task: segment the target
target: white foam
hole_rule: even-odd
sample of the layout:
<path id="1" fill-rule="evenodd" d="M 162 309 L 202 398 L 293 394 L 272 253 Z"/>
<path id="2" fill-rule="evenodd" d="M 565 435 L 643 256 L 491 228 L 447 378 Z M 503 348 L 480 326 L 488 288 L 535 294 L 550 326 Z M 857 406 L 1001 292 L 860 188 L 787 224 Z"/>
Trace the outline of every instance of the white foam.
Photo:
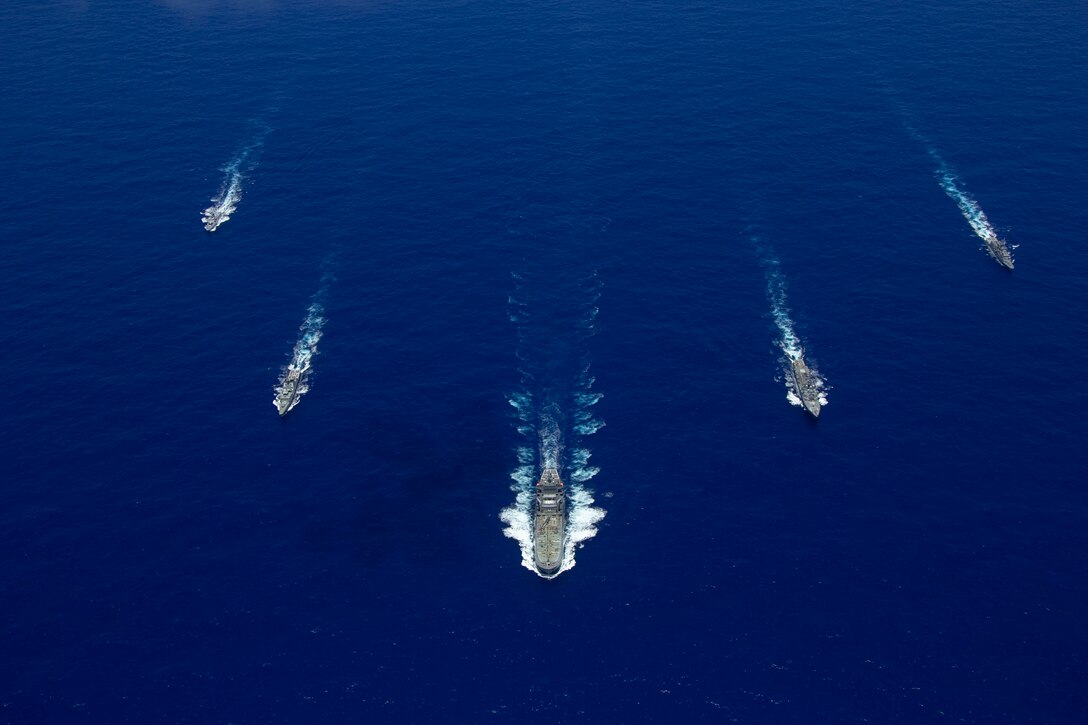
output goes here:
<path id="1" fill-rule="evenodd" d="M 534 476 L 536 468 L 533 462 L 516 467 L 511 473 L 510 478 L 516 483 L 510 487 L 516 494 L 519 499 L 524 496 L 529 500 L 532 496 L 532 489 L 536 480 Z"/>
<path id="2" fill-rule="evenodd" d="M 521 553 L 521 565 L 539 575 L 534 563 L 532 519 L 531 514 L 515 505 L 503 509 L 500 513 L 500 520 L 507 524 L 502 533 L 507 537 L 513 539 L 518 542 Z"/>
<path id="3" fill-rule="evenodd" d="M 944 191 L 956 204 L 976 235 L 987 244 L 987 249 L 991 245 L 1002 247 L 1008 255 L 1008 244 L 999 237 L 997 232 L 978 203 L 963 187 L 961 181 L 951 168 L 934 148 L 930 147 L 926 150 L 937 165 L 937 177 Z"/>
<path id="4" fill-rule="evenodd" d="M 543 468 L 559 468 L 559 461 L 563 446 L 560 427 L 551 410 L 541 415 L 538 430 L 540 459 Z"/>
<path id="5" fill-rule="evenodd" d="M 583 394 L 579 394 L 575 396 L 578 404 L 582 406 L 592 406 L 597 404 L 604 396 L 600 393 L 585 393 Z"/>
<path id="6" fill-rule="evenodd" d="M 570 476 L 571 480 L 578 482 L 585 482 L 596 476 L 600 471 L 599 467 L 591 467 L 579 467 L 573 469 Z"/>
<path id="7" fill-rule="evenodd" d="M 606 515 L 606 510 L 593 506 L 594 499 L 590 491 L 577 483 L 570 485 L 569 495 L 570 507 L 568 513 L 566 537 L 566 544 L 562 564 L 558 573 L 562 573 L 576 566 L 575 551 L 582 546 L 584 542 L 596 536 L 598 532 L 596 526 Z"/>
<path id="8" fill-rule="evenodd" d="M 526 392 L 513 392 L 508 399 L 509 404 L 517 410 L 522 418 L 524 419 L 532 409 L 532 398 L 530 394 Z"/>
<path id="9" fill-rule="evenodd" d="M 595 419 L 574 425 L 574 431 L 581 435 L 592 435 L 605 426 L 605 422 Z"/>
<path id="10" fill-rule="evenodd" d="M 768 296 L 770 300 L 772 317 L 781 334 L 779 345 L 792 359 L 802 355 L 801 343 L 794 330 L 794 323 L 790 316 L 786 293 L 786 283 L 780 269 L 780 261 L 772 256 L 764 256 L 764 265 L 767 271 Z"/>
<path id="11" fill-rule="evenodd" d="M 571 450 L 571 463 L 575 466 L 585 466 L 592 456 L 592 452 L 590 450 L 583 448 Z"/>

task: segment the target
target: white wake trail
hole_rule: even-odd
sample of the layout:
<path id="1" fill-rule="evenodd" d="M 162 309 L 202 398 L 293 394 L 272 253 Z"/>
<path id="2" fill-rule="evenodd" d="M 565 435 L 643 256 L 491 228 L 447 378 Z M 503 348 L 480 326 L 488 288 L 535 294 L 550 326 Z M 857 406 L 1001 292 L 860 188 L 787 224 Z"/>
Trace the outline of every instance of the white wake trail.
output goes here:
<path id="1" fill-rule="evenodd" d="M 207 232 L 215 232 L 219 226 L 229 220 L 241 199 L 241 189 L 242 175 L 238 167 L 238 163 L 234 162 L 225 167 L 226 176 L 220 191 L 216 197 L 211 198 L 213 204 L 204 210 L 201 219 Z"/>
<path id="2" fill-rule="evenodd" d="M 293 410 L 310 388 L 310 379 L 312 375 L 314 358 L 318 353 L 318 344 L 322 337 L 322 329 L 326 321 L 322 300 L 324 299 L 331 276 L 327 274 L 325 283 L 320 291 L 315 295 L 311 304 L 307 310 L 307 315 L 299 329 L 299 336 L 292 350 L 290 361 L 282 370 L 278 381 L 274 389 L 275 395 L 273 402 L 281 416 Z"/>
<path id="3" fill-rule="evenodd" d="M 804 359 L 804 347 L 795 330 L 795 324 L 791 317 L 788 303 L 786 278 L 782 272 L 780 260 L 756 239 L 756 243 L 765 271 L 767 283 L 767 293 L 771 308 L 771 316 L 780 333 L 776 345 L 784 352 L 784 357 L 780 360 L 787 392 L 787 400 L 792 406 L 803 407 L 801 389 L 794 373 L 793 362 Z M 810 362 L 806 362 L 810 373 L 808 385 L 817 391 L 818 399 L 821 406 L 828 405 L 827 392 L 828 386 L 825 380 Z"/>
<path id="4" fill-rule="evenodd" d="M 971 197 L 961 185 L 960 180 L 935 149 L 929 148 L 928 153 L 937 165 L 937 177 L 944 191 L 956 203 L 962 214 L 980 239 L 987 241 L 998 239 L 998 235 L 976 200 Z"/>
<path id="5" fill-rule="evenodd" d="M 983 242 L 987 252 L 995 261 L 1011 270 L 1014 266 L 1014 262 L 1009 244 L 1000 236 L 977 201 L 967 191 L 962 181 L 929 140 L 918 131 L 908 122 L 904 120 L 904 125 L 908 133 L 923 146 L 934 163 L 936 168 L 935 174 L 942 189 L 954 201 L 976 236 Z"/>
<path id="6" fill-rule="evenodd" d="M 243 182 L 245 178 L 245 172 L 251 172 L 256 168 L 265 138 L 271 129 L 266 124 L 253 122 L 257 127 L 252 140 L 223 167 L 224 177 L 218 194 L 210 199 L 213 203 L 202 212 L 201 221 L 207 232 L 214 232 L 224 223 L 228 221 L 242 199 Z"/>
<path id="7" fill-rule="evenodd" d="M 500 511 L 500 519 L 506 526 L 502 532 L 519 543 L 522 566 L 544 578 L 552 578 L 575 567 L 577 549 L 598 533 L 597 524 L 607 515 L 604 509 L 594 506 L 595 500 L 587 484 L 600 470 L 589 464 L 592 453 L 587 446 L 588 438 L 605 425 L 591 410 L 604 397 L 591 389 L 596 379 L 591 375 L 587 350 L 577 366 L 567 386 L 559 386 L 546 375 L 536 370 L 531 332 L 525 328 L 532 324 L 533 316 L 514 294 L 510 299 L 512 321 L 518 326 L 522 381 L 522 389 L 510 395 L 509 402 L 516 412 L 518 431 L 527 441 L 517 449 L 518 465 L 511 473 L 516 502 Z M 537 570 L 534 559 L 534 528 L 535 484 L 545 468 L 557 468 L 566 484 L 567 506 L 563 557 L 558 572 L 548 577 Z M 592 300 L 577 322 L 575 331 L 578 337 L 587 338 L 595 334 L 595 320 L 598 310 L 593 304 L 598 296 L 595 287 Z"/>
<path id="8" fill-rule="evenodd" d="M 955 201 L 962 214 L 978 237 L 984 242 L 987 252 L 999 263 L 1011 269 L 1014 263 L 1009 246 L 1005 240 L 1001 239 L 976 200 L 972 198 L 962 186 L 960 180 L 934 149 L 930 148 L 929 153 L 937 164 L 937 176 L 946 194 Z"/>
<path id="9" fill-rule="evenodd" d="M 794 323 L 790 316 L 786 292 L 786 282 L 782 273 L 779 260 L 772 256 L 765 256 L 764 260 L 767 282 L 767 291 L 771 306 L 771 315 L 780 332 L 779 345 L 787 355 L 794 359 L 803 353 L 801 343 L 794 330 Z"/>

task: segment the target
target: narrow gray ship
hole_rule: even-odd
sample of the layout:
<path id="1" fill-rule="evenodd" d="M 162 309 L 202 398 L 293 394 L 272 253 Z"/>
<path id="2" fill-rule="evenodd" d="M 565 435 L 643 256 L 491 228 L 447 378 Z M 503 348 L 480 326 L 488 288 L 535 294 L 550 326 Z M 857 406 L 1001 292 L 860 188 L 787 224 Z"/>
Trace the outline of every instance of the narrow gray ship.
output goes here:
<path id="1" fill-rule="evenodd" d="M 303 372 L 293 367 L 288 369 L 287 374 L 278 390 L 274 402 L 280 416 L 283 417 L 293 408 L 298 401 L 302 392 L 302 382 Z"/>
<path id="2" fill-rule="evenodd" d="M 536 484 L 534 525 L 534 561 L 537 569 L 543 576 L 553 576 L 559 573 L 562 562 L 565 545 L 565 499 L 564 486 L 556 468 L 546 468 Z"/>
<path id="3" fill-rule="evenodd" d="M 801 353 L 791 358 L 791 365 L 797 394 L 805 410 L 815 417 L 819 416 L 821 407 L 819 381 L 817 377 L 806 364 Z"/>
<path id="4" fill-rule="evenodd" d="M 1006 242 L 995 236 L 987 236 L 984 240 L 989 254 L 998 264 L 1010 270 L 1014 269 L 1014 262 Z"/>
<path id="5" fill-rule="evenodd" d="M 223 203 L 208 207 L 203 213 L 201 221 L 202 221 L 207 232 L 214 232 L 219 226 L 230 218 L 230 213 L 233 209 Z"/>

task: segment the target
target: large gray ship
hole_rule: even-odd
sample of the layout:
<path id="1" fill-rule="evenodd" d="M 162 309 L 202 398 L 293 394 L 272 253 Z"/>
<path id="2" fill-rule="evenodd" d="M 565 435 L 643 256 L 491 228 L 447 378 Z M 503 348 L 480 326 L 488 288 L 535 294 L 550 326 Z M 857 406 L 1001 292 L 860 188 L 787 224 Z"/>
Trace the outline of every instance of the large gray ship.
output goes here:
<path id="1" fill-rule="evenodd" d="M 817 376 L 807 366 L 801 353 L 791 358 L 791 365 L 797 394 L 804 408 L 814 417 L 818 417 L 821 409 L 820 390 Z"/>
<path id="2" fill-rule="evenodd" d="M 534 551 L 534 562 L 537 569 L 543 576 L 553 576 L 559 573 L 562 562 L 565 545 L 565 500 L 564 485 L 555 468 L 546 468 L 536 484 L 533 545 Z"/>
<path id="3" fill-rule="evenodd" d="M 1014 269 L 1014 263 L 1006 242 L 995 236 L 987 236 L 984 240 L 989 254 L 997 263 L 1010 270 Z"/>
<path id="4" fill-rule="evenodd" d="M 298 401 L 303 391 L 302 386 L 302 380 L 303 372 L 293 367 L 288 369 L 287 374 L 277 392 L 274 403 L 281 417 L 287 414 L 294 406 Z"/>

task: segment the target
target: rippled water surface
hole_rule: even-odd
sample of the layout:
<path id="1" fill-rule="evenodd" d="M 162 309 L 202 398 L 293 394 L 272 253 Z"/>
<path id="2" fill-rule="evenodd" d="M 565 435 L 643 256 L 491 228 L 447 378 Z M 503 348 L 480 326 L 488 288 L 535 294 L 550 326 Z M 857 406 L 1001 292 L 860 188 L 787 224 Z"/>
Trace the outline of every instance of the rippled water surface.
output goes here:
<path id="1" fill-rule="evenodd" d="M 0 139 L 6 152 L 0 182 L 5 454 L 0 460 L 0 722 L 1076 722 L 1083 716 L 1088 498 L 1084 486 L 1086 246 L 1088 19 L 1062 2 L 813 3 L 471 0 L 118 0 L 109 3 L 17 0 L 0 5 Z M 523 567 L 532 484 L 549 461 L 567 477 L 570 544 L 560 576 L 547 581 Z M 785 357 L 799 348 L 824 385 L 818 422 L 796 405 Z M 282 420 L 271 403 L 291 364 L 305 371 L 305 393 Z M 1016 271 L 1003 270 L 985 251 L 989 233 L 1012 247 Z M 208 233 L 201 215 L 217 208 L 229 217 Z"/>

